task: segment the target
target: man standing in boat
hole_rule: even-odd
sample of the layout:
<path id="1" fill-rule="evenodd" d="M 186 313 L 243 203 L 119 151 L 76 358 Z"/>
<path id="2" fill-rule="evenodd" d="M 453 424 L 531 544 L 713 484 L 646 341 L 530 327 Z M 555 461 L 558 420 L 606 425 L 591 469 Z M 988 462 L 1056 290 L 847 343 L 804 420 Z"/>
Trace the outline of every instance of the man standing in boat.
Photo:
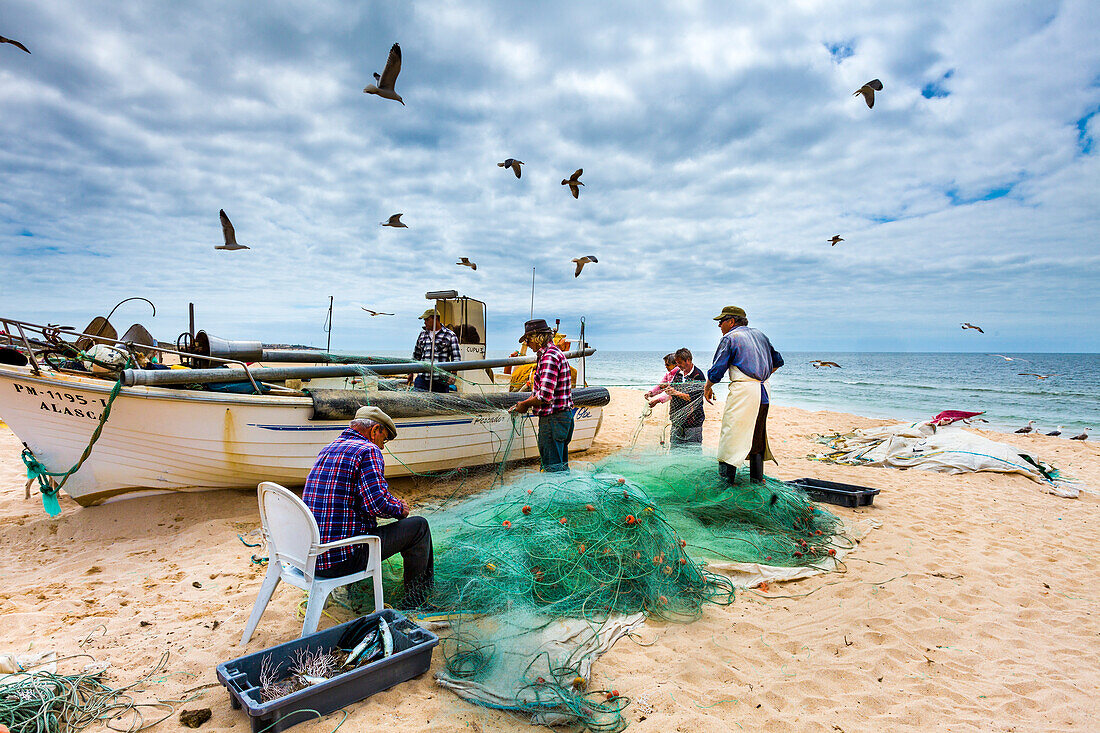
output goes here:
<path id="1" fill-rule="evenodd" d="M 536 352 L 537 361 L 533 377 L 532 396 L 516 404 L 511 410 L 522 415 L 529 410 L 539 417 L 537 442 L 543 471 L 568 471 L 568 445 L 572 437 L 574 426 L 574 417 L 571 376 L 568 360 L 554 342 L 552 331 L 544 319 L 534 319 L 526 322 L 523 335 L 520 340 Z"/>
<path id="2" fill-rule="evenodd" d="M 764 461 L 773 458 L 767 444 L 766 427 L 769 398 L 766 381 L 785 362 L 762 331 L 748 327 L 747 313 L 741 307 L 727 306 L 715 318 L 723 334 L 716 351 L 704 388 L 704 396 L 709 402 L 714 400 L 712 385 L 721 381 L 727 372 L 730 378 L 729 391 L 723 413 L 718 450 L 719 474 L 732 484 L 736 479 L 736 469 L 747 456 L 749 460 L 750 482 L 759 483 L 764 480 Z"/>
<path id="3" fill-rule="evenodd" d="M 457 361 L 462 357 L 458 338 L 452 330 L 444 326 L 435 310 L 427 309 L 420 318 L 424 321 L 424 327 L 420 334 L 414 347 L 412 358 L 417 361 L 426 361 L 433 364 L 437 363 Z M 414 389 L 435 392 L 448 392 L 455 378 L 434 373 L 416 375 L 413 384 Z"/>
<path id="4" fill-rule="evenodd" d="M 303 500 L 316 519 L 322 544 L 360 535 L 371 534 L 380 537 L 382 560 L 400 552 L 402 556 L 405 594 L 404 608 L 414 608 L 424 605 L 435 575 L 431 535 L 427 519 L 410 515 L 408 505 L 390 493 L 384 474 L 383 445 L 397 436 L 397 430 L 391 418 L 377 406 L 366 406 L 358 409 L 348 428 L 321 451 L 306 481 Z M 366 545 L 330 549 L 318 558 L 315 572 L 318 577 L 338 577 L 363 571 L 369 559 Z M 377 525 L 378 517 L 397 519 L 395 523 Z"/>

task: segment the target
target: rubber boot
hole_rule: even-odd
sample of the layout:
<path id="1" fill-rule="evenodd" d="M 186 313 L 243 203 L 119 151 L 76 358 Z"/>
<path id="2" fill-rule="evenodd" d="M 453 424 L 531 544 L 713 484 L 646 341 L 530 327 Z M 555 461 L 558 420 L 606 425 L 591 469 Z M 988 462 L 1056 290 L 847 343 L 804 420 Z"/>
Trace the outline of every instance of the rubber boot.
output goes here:
<path id="1" fill-rule="evenodd" d="M 749 455 L 749 464 L 750 482 L 755 483 L 764 483 L 764 455 L 758 453 Z"/>

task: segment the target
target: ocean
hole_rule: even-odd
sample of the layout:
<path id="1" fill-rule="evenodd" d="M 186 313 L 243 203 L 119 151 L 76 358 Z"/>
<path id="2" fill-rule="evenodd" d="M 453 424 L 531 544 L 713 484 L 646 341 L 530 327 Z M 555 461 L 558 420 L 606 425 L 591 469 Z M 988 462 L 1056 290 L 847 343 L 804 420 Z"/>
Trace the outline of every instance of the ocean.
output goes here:
<path id="1" fill-rule="evenodd" d="M 783 352 L 786 364 L 771 378 L 772 401 L 807 409 L 829 409 L 873 417 L 913 421 L 927 419 L 945 409 L 984 411 L 992 430 L 1012 431 L 1035 419 L 1037 428 L 1047 433 L 1062 424 L 1064 437 L 1078 434 L 1083 427 L 1100 428 L 1100 354 L 1007 354 L 1017 360 L 1009 362 L 997 356 L 973 353 L 855 353 Z M 617 386 L 654 386 L 664 373 L 661 351 L 600 351 L 587 360 L 588 382 L 592 385 Z M 710 362 L 712 352 L 695 351 L 695 363 L 705 371 Z M 815 358 L 838 362 L 842 368 L 814 368 L 808 363 Z M 1042 380 L 1017 374 L 1023 372 L 1060 375 Z"/>

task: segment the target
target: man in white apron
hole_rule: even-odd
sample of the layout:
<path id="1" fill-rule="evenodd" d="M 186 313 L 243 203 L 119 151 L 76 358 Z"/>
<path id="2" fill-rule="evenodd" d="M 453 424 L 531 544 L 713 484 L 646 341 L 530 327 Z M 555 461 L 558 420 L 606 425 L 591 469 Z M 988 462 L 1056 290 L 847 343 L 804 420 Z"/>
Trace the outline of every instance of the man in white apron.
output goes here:
<path id="1" fill-rule="evenodd" d="M 764 480 L 763 463 L 767 460 L 774 460 L 768 445 L 766 433 L 766 420 L 769 402 L 767 380 L 773 372 L 784 364 L 782 357 L 773 347 L 764 332 L 748 327 L 747 313 L 737 306 L 726 306 L 715 319 L 723 333 L 704 387 L 704 397 L 713 402 L 713 384 L 720 382 L 728 371 L 730 383 L 722 419 L 718 450 L 719 474 L 732 483 L 736 480 L 736 469 L 747 457 L 749 461 L 750 480 L 756 484 Z"/>

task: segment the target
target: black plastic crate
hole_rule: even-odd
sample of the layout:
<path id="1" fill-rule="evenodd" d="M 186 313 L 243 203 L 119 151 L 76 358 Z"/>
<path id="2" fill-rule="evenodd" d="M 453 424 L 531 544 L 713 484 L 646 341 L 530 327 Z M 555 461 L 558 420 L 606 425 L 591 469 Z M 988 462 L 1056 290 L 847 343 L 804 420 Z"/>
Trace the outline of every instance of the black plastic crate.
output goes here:
<path id="1" fill-rule="evenodd" d="M 218 679 L 229 691 L 233 709 L 244 707 L 250 717 L 253 732 L 278 733 L 298 723 L 318 717 L 313 711 L 325 715 L 418 676 L 429 670 L 433 648 L 439 643 L 436 635 L 420 627 L 396 611 L 385 609 L 365 617 L 369 619 L 385 618 L 393 634 L 393 655 L 355 668 L 318 684 L 269 702 L 263 702 L 260 697 L 259 674 L 264 659 L 270 657 L 272 663 L 282 663 L 284 671 L 299 649 L 330 651 L 335 648 L 343 632 L 355 620 L 218 665 L 216 671 Z"/>
<path id="2" fill-rule="evenodd" d="M 804 489 L 811 499 L 849 508 L 872 505 L 875 497 L 880 491 L 879 489 L 823 480 L 814 478 L 801 478 L 788 482 Z"/>

